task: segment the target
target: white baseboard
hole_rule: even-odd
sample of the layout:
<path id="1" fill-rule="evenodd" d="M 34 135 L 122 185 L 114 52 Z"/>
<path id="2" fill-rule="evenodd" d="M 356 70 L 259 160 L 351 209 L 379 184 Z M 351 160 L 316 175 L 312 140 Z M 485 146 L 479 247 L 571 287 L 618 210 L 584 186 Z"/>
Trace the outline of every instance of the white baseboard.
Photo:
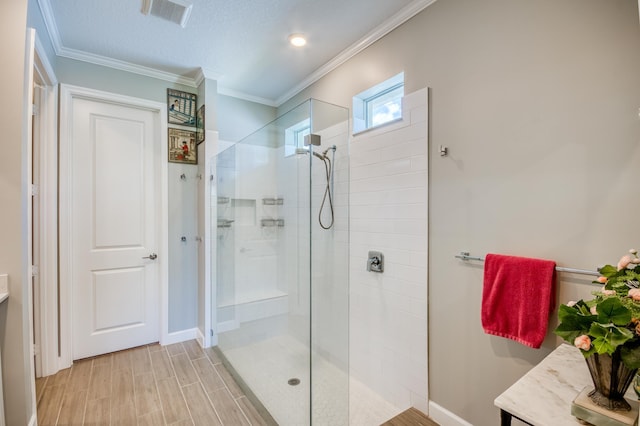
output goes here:
<path id="1" fill-rule="evenodd" d="M 198 342 L 202 348 L 205 348 L 205 344 L 206 340 L 200 329 L 197 329 L 197 334 L 198 334 L 197 338 Z M 214 335 L 210 337 L 209 342 L 211 347 L 213 346 L 217 346 L 218 341 L 217 337 L 218 336 L 214 334 Z"/>
<path id="2" fill-rule="evenodd" d="M 199 339 L 198 335 L 199 331 L 197 327 L 192 329 L 182 330 L 177 332 L 169 333 L 165 337 L 164 341 L 160 342 L 163 345 L 168 345 L 182 342 L 195 339 Z"/>
<path id="3" fill-rule="evenodd" d="M 441 426 L 473 426 L 472 424 L 466 421 L 443 407 L 432 401 L 429 401 L 429 417 Z"/>
<path id="4" fill-rule="evenodd" d="M 205 337 L 202 332 L 198 327 L 197 329 L 197 336 L 196 338 L 200 346 L 200 347 L 204 348 L 205 346 Z"/>

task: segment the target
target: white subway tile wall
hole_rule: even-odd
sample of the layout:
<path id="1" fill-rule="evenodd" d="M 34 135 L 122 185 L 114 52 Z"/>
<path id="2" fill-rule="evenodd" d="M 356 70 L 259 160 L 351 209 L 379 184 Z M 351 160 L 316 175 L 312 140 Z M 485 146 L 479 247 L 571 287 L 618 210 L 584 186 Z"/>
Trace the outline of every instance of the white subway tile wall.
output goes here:
<path id="1" fill-rule="evenodd" d="M 428 102 L 428 89 L 422 89 L 403 98 L 403 121 L 355 136 L 351 142 L 350 277 L 350 374 L 400 409 L 413 406 L 423 411 L 428 412 L 427 377 L 427 232 Z M 382 251 L 385 257 L 385 270 L 382 274 L 365 271 L 368 250 Z"/>

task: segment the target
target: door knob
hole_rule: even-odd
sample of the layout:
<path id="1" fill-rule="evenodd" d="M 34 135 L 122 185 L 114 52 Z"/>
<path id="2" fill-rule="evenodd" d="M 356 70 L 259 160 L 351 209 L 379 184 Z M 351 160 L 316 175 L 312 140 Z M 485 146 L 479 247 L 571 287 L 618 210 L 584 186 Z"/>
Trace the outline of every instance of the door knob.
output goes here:
<path id="1" fill-rule="evenodd" d="M 148 259 L 155 260 L 157 257 L 158 256 L 154 253 L 152 253 L 148 256 L 142 257 L 144 259 Z"/>

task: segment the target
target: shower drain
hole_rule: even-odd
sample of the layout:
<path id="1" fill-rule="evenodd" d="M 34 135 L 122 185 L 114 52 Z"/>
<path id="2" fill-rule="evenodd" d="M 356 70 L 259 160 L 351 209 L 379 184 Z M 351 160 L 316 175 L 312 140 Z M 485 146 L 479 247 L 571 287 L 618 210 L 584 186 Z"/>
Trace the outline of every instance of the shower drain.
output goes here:
<path id="1" fill-rule="evenodd" d="M 288 380 L 288 384 L 292 386 L 295 386 L 300 384 L 300 379 L 296 378 L 292 378 Z"/>

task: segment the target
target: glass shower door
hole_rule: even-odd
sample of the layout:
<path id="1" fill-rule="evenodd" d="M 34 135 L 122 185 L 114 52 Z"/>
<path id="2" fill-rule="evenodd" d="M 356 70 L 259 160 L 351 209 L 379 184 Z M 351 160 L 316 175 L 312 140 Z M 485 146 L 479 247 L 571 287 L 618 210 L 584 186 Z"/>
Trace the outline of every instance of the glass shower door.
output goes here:
<path id="1" fill-rule="evenodd" d="M 255 404 L 264 408 L 263 415 L 279 425 L 348 425 L 348 115 L 345 109 L 313 100 L 309 100 L 216 156 L 214 191 L 216 228 L 215 283 L 216 329 L 219 350 L 227 365 L 235 372 L 247 395 Z M 304 140 L 310 133 L 319 136 L 320 146 L 305 147 Z"/>

